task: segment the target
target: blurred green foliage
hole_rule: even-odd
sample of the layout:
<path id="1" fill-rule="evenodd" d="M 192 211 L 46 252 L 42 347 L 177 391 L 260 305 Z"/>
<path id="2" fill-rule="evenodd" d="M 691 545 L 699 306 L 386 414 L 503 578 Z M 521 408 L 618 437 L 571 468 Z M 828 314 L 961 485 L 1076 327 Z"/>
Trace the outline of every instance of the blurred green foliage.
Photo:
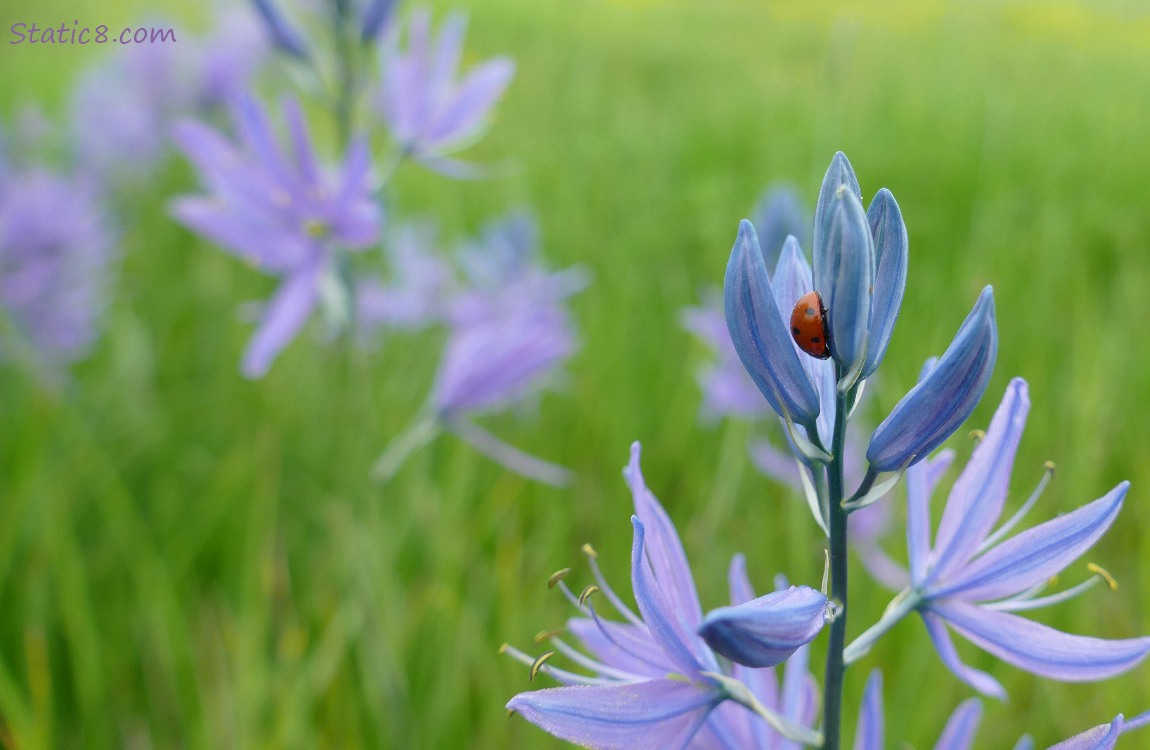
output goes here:
<path id="1" fill-rule="evenodd" d="M 584 343 L 566 387 L 533 414 L 488 419 L 501 435 L 576 469 L 578 482 L 565 492 L 522 481 L 446 436 L 421 453 L 386 487 L 371 487 L 366 472 L 379 449 L 410 420 L 428 385 L 438 340 L 394 338 L 372 352 L 301 337 L 259 383 L 241 379 L 237 363 L 250 329 L 235 314 L 240 301 L 266 295 L 270 281 L 171 223 L 160 197 L 192 188 L 187 169 L 175 168 L 124 211 L 123 263 L 106 334 L 63 397 L 18 368 L 0 370 L 0 746 L 8 748 L 560 747 L 501 707 L 512 694 L 530 687 L 526 669 L 495 652 L 504 639 L 528 648 L 534 632 L 561 624 L 571 611 L 544 583 L 551 571 L 572 564 L 575 585 L 590 579 L 578 547 L 593 542 L 610 578 L 627 589 L 631 502 L 619 474 L 631 440 L 642 439 L 647 480 L 679 525 L 707 607 L 724 602 L 729 555 L 744 550 L 760 588 L 777 572 L 814 583 L 822 568 L 821 543 L 803 505 L 747 466 L 744 425 L 698 426 L 694 367 L 706 354 L 678 325 L 678 311 L 720 280 L 736 224 L 768 181 L 794 180 L 811 198 L 835 149 L 851 156 L 867 199 L 882 185 L 897 195 L 911 231 L 911 267 L 904 309 L 877 385 L 877 420 L 912 383 L 922 359 L 941 352 L 985 283 L 995 284 L 1001 344 L 997 374 L 971 426 L 984 425 L 1011 375 L 1028 377 L 1034 404 L 1011 490 L 1017 504 L 1052 458 L 1060 471 L 1035 516 L 1045 519 L 1099 496 L 1124 477 L 1134 484 L 1119 523 L 1092 553 L 1122 584 L 1036 617 L 1071 631 L 1120 638 L 1150 631 L 1149 482 L 1150 345 L 1143 331 L 1150 285 L 1150 17 L 1137 3 L 769 2 L 463 0 L 472 14 L 468 55 L 512 54 L 520 67 L 493 132 L 470 156 L 514 167 L 504 179 L 454 184 L 408 164 L 397 177 L 400 209 L 439 216 L 450 239 L 517 205 L 535 209 L 551 264 L 586 264 L 595 282 L 574 301 Z M 1147 667 L 1101 685 L 1064 685 L 1038 680 L 963 646 L 963 656 L 1003 680 L 1012 702 L 987 705 L 978 747 L 1008 747 L 1025 730 L 1046 744 L 1123 713 L 1150 709 Z M 869 668 L 885 667 L 888 737 L 927 747 L 967 690 L 943 669 L 919 623 L 908 620 L 848 675 L 847 706 L 856 706 Z M 37 99 L 55 117 L 75 71 L 116 50 L 16 47 L 0 45 L 0 112 Z M 195 9 L 123 0 L 85 4 L 8 0 L 0 21 L 81 17 L 114 25 L 162 15 L 191 20 Z M 851 633 L 879 615 L 889 597 L 856 568 Z M 971 444 L 961 434 L 950 441 L 966 457 Z"/>

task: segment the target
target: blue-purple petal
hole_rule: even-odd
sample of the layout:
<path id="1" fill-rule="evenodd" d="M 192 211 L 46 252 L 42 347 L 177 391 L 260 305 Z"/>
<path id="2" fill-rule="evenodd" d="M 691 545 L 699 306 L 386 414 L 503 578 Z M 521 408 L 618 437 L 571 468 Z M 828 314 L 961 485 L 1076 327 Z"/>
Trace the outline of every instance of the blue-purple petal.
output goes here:
<path id="1" fill-rule="evenodd" d="M 1121 508 L 1129 483 L 1122 482 L 1105 496 L 1073 511 L 1025 531 L 999 544 L 974 560 L 953 577 L 944 582 L 938 596 L 961 595 L 963 599 L 971 601 L 988 601 L 1013 596 L 1056 575 L 1090 548 L 1112 524 Z"/>
<path id="2" fill-rule="evenodd" d="M 934 550 L 935 564 L 925 583 L 944 581 L 968 562 L 999 519 L 1006 499 L 1015 454 L 1023 433 L 1030 405 L 1026 380 L 1014 377 L 1009 384 L 986 433 L 952 487 L 938 529 Z"/>
<path id="3" fill-rule="evenodd" d="M 982 714 L 982 704 L 978 699 L 972 698 L 960 704 L 951 715 L 938 741 L 933 750 L 968 750 L 973 746 L 973 742 Z"/>
<path id="4" fill-rule="evenodd" d="M 889 190 L 882 188 L 868 207 L 867 216 L 874 241 L 875 261 L 874 290 L 871 305 L 866 361 L 862 374 L 864 378 L 872 374 L 879 366 L 889 343 L 905 291 L 908 262 L 908 239 L 906 227 L 897 203 Z"/>
<path id="5" fill-rule="evenodd" d="M 1048 750 L 1113 750 L 1124 725 L 1123 715 L 1119 714 L 1108 724 L 1099 725 L 1050 747 Z"/>
<path id="6" fill-rule="evenodd" d="M 519 693 L 507 703 L 507 707 L 556 737 L 591 748 L 630 750 L 673 750 L 685 748 L 722 696 L 707 685 L 663 678 L 640 682 L 598 686 L 570 686 Z"/>
<path id="7" fill-rule="evenodd" d="M 719 608 L 708 613 L 698 631 L 714 651 L 741 665 L 758 668 L 774 666 L 787 659 L 801 646 L 811 641 L 819 632 L 825 623 L 826 595 L 804 586 L 793 586 L 788 589 L 774 592 L 739 605 Z"/>
<path id="8" fill-rule="evenodd" d="M 815 253 L 815 288 L 820 293 L 827 312 L 827 324 L 831 354 L 844 370 L 850 371 L 863 366 L 867 354 L 874 267 L 874 242 L 862 204 L 850 190 L 843 190 L 835 195 L 829 207 L 830 214 L 826 232 L 821 235 L 825 247 Z M 831 263 L 831 270 L 818 269 L 818 263 Z M 822 279 L 827 279 L 828 286 L 818 286 Z"/>
<path id="9" fill-rule="evenodd" d="M 997 354 L 997 337 L 992 290 L 986 287 L 937 365 L 895 407 L 873 434 L 866 456 L 873 468 L 879 471 L 892 471 L 924 458 L 950 436 L 969 416 L 977 404 L 989 381 Z"/>
<path id="10" fill-rule="evenodd" d="M 295 336 L 306 321 L 318 299 L 320 275 L 325 271 L 321 258 L 317 257 L 286 278 L 268 303 L 257 329 L 244 355 L 241 370 L 247 378 L 258 378 L 264 376 L 277 355 Z"/>
<path id="11" fill-rule="evenodd" d="M 659 586 L 673 607 L 677 618 L 683 621 L 684 627 L 693 631 L 702 620 L 702 611 L 690 567 L 681 540 L 671 519 L 645 483 L 641 467 L 641 444 L 637 441 L 631 445 L 629 462 L 622 472 L 631 492 L 636 515 L 643 524 L 646 536 L 645 551 Z"/>
<path id="12" fill-rule="evenodd" d="M 882 689 L 883 683 L 881 671 L 876 669 L 871 672 L 866 684 L 858 722 L 853 750 L 883 750 L 885 733 Z"/>
<path id="13" fill-rule="evenodd" d="M 959 657 L 943 619 L 929 610 L 924 609 L 919 611 L 933 644 L 943 663 L 957 678 L 984 695 L 1002 700 L 1007 697 L 1004 689 L 1000 683 L 988 674 L 964 664 Z"/>
<path id="14" fill-rule="evenodd" d="M 1150 653 L 1150 637 L 1111 640 L 1065 633 L 1010 613 L 991 610 L 958 600 L 933 601 L 930 608 L 946 621 L 950 626 L 980 648 L 1025 671 L 1059 681 L 1090 681 L 1104 679 L 1121 673 L 1137 665 Z"/>
<path id="15" fill-rule="evenodd" d="M 803 424 L 814 423 L 820 411 L 818 395 L 806 374 L 795 351 L 791 335 L 780 314 L 769 283 L 766 267 L 753 226 L 743 219 L 727 267 L 724 286 L 725 314 L 732 341 L 741 361 L 772 408 L 781 416 L 786 412 L 796 421 Z"/>
<path id="16" fill-rule="evenodd" d="M 841 152 L 836 152 L 828 169 L 824 175 L 816 205 L 814 218 L 812 248 L 815 288 L 820 290 L 832 287 L 835 268 L 826 257 L 829 247 L 826 238 L 832 220 L 834 199 L 839 187 L 844 186 L 861 203 L 862 195 L 857 178 L 847 157 Z"/>
<path id="17" fill-rule="evenodd" d="M 642 617 L 652 636 L 671 662 L 685 675 L 694 676 L 705 670 L 714 668 L 713 659 L 700 659 L 699 651 L 707 651 L 696 635 L 685 628 L 680 614 L 665 594 L 662 583 L 656 576 L 645 550 L 645 527 L 638 517 L 632 516 L 634 531 L 632 558 L 632 585 L 635 598 Z"/>

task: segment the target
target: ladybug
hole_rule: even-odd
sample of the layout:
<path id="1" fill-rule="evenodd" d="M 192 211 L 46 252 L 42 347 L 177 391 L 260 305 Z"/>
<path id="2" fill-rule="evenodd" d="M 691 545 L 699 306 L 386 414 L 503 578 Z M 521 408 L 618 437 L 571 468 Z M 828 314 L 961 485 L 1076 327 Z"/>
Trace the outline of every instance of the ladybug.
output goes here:
<path id="1" fill-rule="evenodd" d="M 794 341 L 801 350 L 813 357 L 824 360 L 830 356 L 826 316 L 826 310 L 822 303 L 821 297 L 817 291 L 812 291 L 803 295 L 796 304 L 791 315 L 791 331 Z"/>

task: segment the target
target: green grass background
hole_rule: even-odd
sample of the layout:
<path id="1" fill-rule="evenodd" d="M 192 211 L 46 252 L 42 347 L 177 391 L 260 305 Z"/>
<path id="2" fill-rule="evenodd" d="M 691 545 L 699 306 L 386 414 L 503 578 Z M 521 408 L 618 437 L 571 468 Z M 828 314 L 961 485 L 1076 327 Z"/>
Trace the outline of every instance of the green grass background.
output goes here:
<path id="1" fill-rule="evenodd" d="M 536 210 L 550 263 L 588 266 L 595 282 L 573 301 L 583 343 L 565 387 L 533 413 L 486 418 L 493 432 L 576 470 L 575 486 L 560 491 L 517 478 L 446 436 L 414 457 L 388 486 L 372 487 L 365 476 L 379 449 L 411 419 L 427 388 L 439 339 L 395 339 L 368 353 L 300 337 L 261 382 L 243 381 L 236 368 L 250 329 L 235 317 L 238 302 L 267 294 L 271 281 L 171 223 L 158 199 L 128 206 L 116 298 L 100 345 L 63 398 L 17 367 L 0 370 L 0 746 L 8 748 L 510 748 L 562 746 L 502 707 L 514 693 L 530 688 L 526 669 L 495 652 L 504 639 L 527 649 L 535 632 L 561 624 L 571 611 L 545 578 L 570 564 L 576 586 L 591 580 L 578 548 L 593 542 L 609 577 L 627 590 L 631 502 L 619 473 L 632 439 L 643 440 L 647 480 L 679 525 L 706 607 L 725 603 L 725 569 L 732 552 L 744 551 L 760 588 L 777 572 L 814 585 L 822 569 L 821 543 L 803 505 L 748 467 L 745 425 L 700 428 L 694 369 L 707 355 L 678 325 L 678 311 L 720 280 L 736 227 L 767 181 L 791 179 L 811 198 L 835 149 L 849 154 L 868 198 L 882 185 L 894 190 L 910 228 L 911 262 L 906 300 L 877 386 L 877 419 L 911 386 L 922 359 L 943 349 L 984 284 L 995 284 L 1000 336 L 999 366 L 970 426 L 985 426 L 1011 375 L 1030 379 L 1033 406 L 1011 489 L 1016 507 L 1050 458 L 1060 467 L 1035 520 L 1073 509 L 1127 478 L 1134 483 L 1120 520 L 1089 557 L 1114 573 L 1122 586 L 1034 616 L 1069 631 L 1121 638 L 1150 632 L 1150 474 L 1148 298 L 1150 283 L 1150 18 L 1138 3 L 847 2 L 462 0 L 472 14 L 468 56 L 514 55 L 519 70 L 490 136 L 468 155 L 516 165 L 510 176 L 487 183 L 453 183 L 407 165 L 397 177 L 401 211 L 439 215 L 447 238 L 473 231 L 487 218 L 523 204 Z M 1115 715 L 1150 709 L 1149 666 L 1103 684 L 1067 685 L 1038 680 L 960 643 L 963 658 L 1003 680 L 1012 701 L 988 702 L 977 747 L 1008 747 L 1026 730 L 1043 746 Z M 888 743 L 931 747 L 952 707 L 972 693 L 941 667 L 919 622 L 903 623 L 847 676 L 850 724 L 869 668 L 885 667 Z M 15 47 L 0 45 L 0 112 L 37 100 L 54 116 L 76 71 L 115 50 Z M 161 14 L 194 23 L 195 10 L 159 0 L 75 3 L 14 0 L 0 10 L 2 23 L 78 18 L 118 25 Z M 880 613 L 889 596 L 855 569 L 850 632 L 856 634 Z M 150 198 L 192 188 L 190 173 L 177 167 L 147 191 Z M 951 441 L 965 459 L 971 447 L 963 432 Z M 1063 585 L 1086 576 L 1078 562 Z"/>

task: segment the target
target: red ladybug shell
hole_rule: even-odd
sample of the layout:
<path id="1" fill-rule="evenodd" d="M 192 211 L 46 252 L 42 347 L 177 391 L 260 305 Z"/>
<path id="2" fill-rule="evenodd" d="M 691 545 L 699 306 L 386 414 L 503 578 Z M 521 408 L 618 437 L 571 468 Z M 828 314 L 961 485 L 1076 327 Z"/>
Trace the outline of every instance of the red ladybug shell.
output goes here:
<path id="1" fill-rule="evenodd" d="M 830 356 L 826 318 L 826 311 L 822 304 L 821 297 L 817 291 L 812 291 L 803 295 L 796 304 L 791 314 L 791 332 L 795 342 L 800 349 L 815 358 L 825 359 Z"/>

